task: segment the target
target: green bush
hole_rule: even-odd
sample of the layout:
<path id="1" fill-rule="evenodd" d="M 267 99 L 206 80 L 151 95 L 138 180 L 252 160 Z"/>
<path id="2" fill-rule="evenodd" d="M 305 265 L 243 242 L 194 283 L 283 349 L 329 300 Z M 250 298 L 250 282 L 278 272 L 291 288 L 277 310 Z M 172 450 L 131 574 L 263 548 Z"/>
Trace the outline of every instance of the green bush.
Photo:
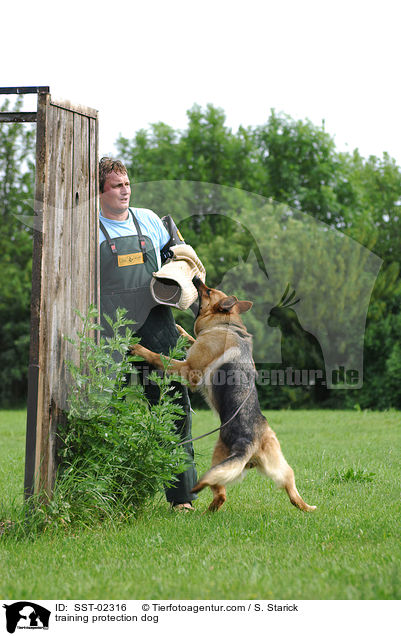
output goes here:
<path id="1" fill-rule="evenodd" d="M 52 507 L 67 522 L 73 518 L 85 519 L 102 518 L 124 518 L 131 516 L 164 486 L 173 482 L 176 475 L 185 469 L 185 453 L 174 430 L 174 421 L 182 415 L 182 409 L 174 403 L 176 394 L 172 394 L 171 382 L 177 377 L 152 373 L 150 379 L 159 385 L 160 399 L 157 405 L 149 406 L 142 385 L 128 380 L 133 372 L 132 363 L 140 358 L 127 355 L 129 347 L 140 340 L 132 337 L 123 309 L 118 312 L 116 322 L 108 321 L 113 330 L 113 338 L 100 338 L 97 344 L 93 333 L 101 329 L 96 323 L 97 311 L 93 306 L 86 317 L 79 315 L 82 321 L 82 329 L 76 341 L 69 340 L 78 353 L 79 363 L 68 363 L 71 379 L 68 406 L 68 422 L 60 434 L 61 446 L 59 453 L 60 463 Z M 177 347 L 169 353 L 176 358 L 182 355 L 180 340 Z"/>

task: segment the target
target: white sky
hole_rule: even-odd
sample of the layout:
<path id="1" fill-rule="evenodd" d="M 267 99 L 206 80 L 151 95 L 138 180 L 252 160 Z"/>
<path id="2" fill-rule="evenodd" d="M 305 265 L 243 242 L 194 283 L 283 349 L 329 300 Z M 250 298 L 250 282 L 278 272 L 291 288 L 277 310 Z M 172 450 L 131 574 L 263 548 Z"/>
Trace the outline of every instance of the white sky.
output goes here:
<path id="1" fill-rule="evenodd" d="M 320 124 L 324 118 L 326 130 L 335 137 L 337 147 L 342 150 L 358 148 L 362 155 L 389 153 L 401 165 L 400 25 L 401 3 L 395 0 L 366 1 L 340 0 L 230 0 L 167 0 L 126 1 L 98 4 L 75 0 L 59 3 L 42 0 L 35 2 L 23 0 L 12 6 L 10 2 L 1 8 L 0 86 L 49 85 L 52 96 L 98 108 L 100 115 L 100 154 L 115 153 L 114 143 L 120 132 L 130 139 L 138 129 L 160 120 L 182 130 L 187 124 L 186 111 L 196 102 L 202 106 L 211 103 L 225 110 L 228 126 L 236 130 L 240 124 L 246 126 L 266 123 L 271 108 Z"/>

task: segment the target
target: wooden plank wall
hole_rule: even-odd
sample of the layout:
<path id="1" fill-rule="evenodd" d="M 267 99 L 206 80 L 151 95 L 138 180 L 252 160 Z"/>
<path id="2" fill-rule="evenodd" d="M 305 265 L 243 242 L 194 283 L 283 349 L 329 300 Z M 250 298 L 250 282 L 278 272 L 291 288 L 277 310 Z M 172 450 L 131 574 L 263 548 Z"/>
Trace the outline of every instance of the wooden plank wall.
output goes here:
<path id="1" fill-rule="evenodd" d="M 97 111 L 80 106 L 74 106 L 69 102 L 54 102 L 49 94 L 38 95 L 36 194 L 36 212 L 42 220 L 42 231 L 36 231 L 34 237 L 30 366 L 29 370 L 25 489 L 26 497 L 44 490 L 50 495 L 55 484 L 57 432 L 64 419 L 67 400 L 67 386 L 66 359 L 75 359 L 74 349 L 64 337 L 76 338 L 80 322 L 76 315 L 75 309 L 85 314 L 90 303 L 99 304 L 98 217 L 98 126 Z"/>

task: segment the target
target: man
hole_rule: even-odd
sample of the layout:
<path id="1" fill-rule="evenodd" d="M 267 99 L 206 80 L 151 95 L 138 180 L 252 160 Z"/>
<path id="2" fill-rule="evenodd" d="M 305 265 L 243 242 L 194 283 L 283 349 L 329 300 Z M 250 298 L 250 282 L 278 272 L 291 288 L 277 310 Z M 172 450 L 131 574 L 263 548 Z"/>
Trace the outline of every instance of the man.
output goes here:
<path id="1" fill-rule="evenodd" d="M 126 167 L 120 162 L 104 156 L 99 163 L 100 199 L 100 270 L 101 315 L 105 313 L 114 319 L 117 306 L 127 308 L 127 318 L 135 321 L 135 335 L 141 337 L 141 344 L 158 353 L 168 354 L 169 348 L 175 345 L 179 336 L 170 307 L 155 304 L 150 292 L 150 283 L 153 273 L 161 268 L 162 260 L 162 251 L 170 240 L 170 236 L 158 216 L 150 210 L 129 207 L 131 189 Z M 172 487 L 166 488 L 166 496 L 173 508 L 193 510 L 191 503 L 196 496 L 190 492 L 197 480 L 192 444 L 185 444 L 192 465 L 183 473 L 177 476 L 178 480 Z M 189 397 L 187 387 L 177 383 L 174 387 L 181 395 L 179 402 L 185 413 L 184 419 L 176 422 L 176 427 L 182 439 L 191 439 L 191 418 Z M 158 403 L 159 391 L 157 386 L 147 383 L 145 387 L 146 398 L 153 404 Z M 142 382 L 145 364 L 139 364 L 138 368 Z M 101 321 L 107 335 L 107 322 Z"/>

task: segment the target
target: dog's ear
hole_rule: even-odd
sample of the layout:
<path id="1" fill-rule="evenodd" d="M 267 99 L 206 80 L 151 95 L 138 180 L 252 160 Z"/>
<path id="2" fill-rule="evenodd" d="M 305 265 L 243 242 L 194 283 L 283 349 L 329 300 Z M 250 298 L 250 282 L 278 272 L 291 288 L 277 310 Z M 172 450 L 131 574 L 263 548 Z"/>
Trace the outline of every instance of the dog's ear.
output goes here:
<path id="1" fill-rule="evenodd" d="M 217 304 L 217 308 L 218 310 L 223 311 L 230 312 L 239 300 L 234 296 L 227 296 L 219 301 Z"/>
<path id="2" fill-rule="evenodd" d="M 229 296 L 219 301 L 217 305 L 219 310 L 229 312 L 235 311 L 239 313 L 244 313 L 252 308 L 253 303 L 249 301 L 240 301 L 234 296 Z"/>
<path id="3" fill-rule="evenodd" d="M 239 313 L 244 313 L 248 311 L 252 308 L 253 304 L 251 301 L 245 301 L 247 300 L 243 301 L 237 301 L 236 305 L 238 309 Z"/>

